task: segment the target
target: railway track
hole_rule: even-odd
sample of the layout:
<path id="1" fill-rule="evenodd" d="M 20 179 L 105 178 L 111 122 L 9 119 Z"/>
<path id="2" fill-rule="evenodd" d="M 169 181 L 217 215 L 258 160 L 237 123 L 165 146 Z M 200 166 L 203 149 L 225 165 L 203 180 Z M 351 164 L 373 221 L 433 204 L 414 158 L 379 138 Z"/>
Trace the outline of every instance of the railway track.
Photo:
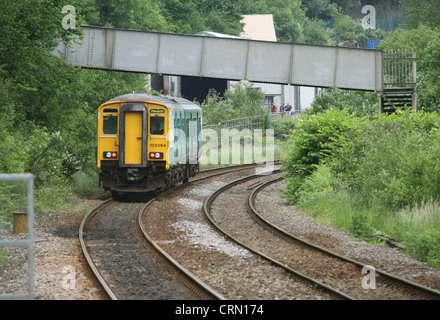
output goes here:
<path id="1" fill-rule="evenodd" d="M 247 182 L 260 177 L 253 175 L 240 179 L 238 179 L 218 189 L 205 200 L 204 211 L 210 222 L 223 234 L 240 245 L 287 271 L 345 299 L 440 299 L 440 292 L 364 264 L 337 254 L 291 234 L 270 223 L 259 214 L 254 205 L 256 195 L 269 184 L 277 182 L 278 178 L 269 180 L 263 183 Z M 374 272 L 375 290 L 366 290 L 361 279 L 365 279 L 364 270 Z M 224 210 L 226 202 L 234 207 L 235 216 L 231 217 L 231 211 Z M 232 218 L 235 225 L 240 225 L 229 230 Z M 246 191 L 248 186 L 254 190 L 250 192 Z"/>
<path id="2" fill-rule="evenodd" d="M 121 299 L 157 299 L 168 300 L 215 299 L 224 300 L 223 296 L 205 284 L 165 252 L 150 236 L 142 222 L 142 214 L 155 200 L 154 196 L 149 196 L 149 200 L 145 205 L 144 201 L 146 194 L 139 197 L 130 197 L 121 202 L 110 199 L 95 207 L 84 217 L 79 230 L 79 239 L 83 253 L 90 268 L 109 298 L 114 300 Z M 222 167 L 201 171 L 199 177 L 191 180 L 199 181 L 214 176 L 254 168 L 254 164 Z M 183 183 L 172 190 L 176 190 L 185 186 Z"/>
<path id="3" fill-rule="evenodd" d="M 224 239 L 208 222 L 202 212 L 204 199 L 219 186 L 236 179 L 239 174 L 235 172 L 225 174 L 227 175 L 220 180 L 212 177 L 195 180 L 184 186 L 179 192 L 166 192 L 161 195 L 162 199 L 160 202 L 152 203 L 151 208 L 145 211 L 143 221 L 154 239 L 159 244 L 177 260 L 201 278 L 212 287 L 229 299 L 238 300 L 261 299 L 273 300 L 280 299 L 286 300 L 297 299 L 338 299 L 319 288 L 297 279 L 292 280 L 290 275 L 257 256 Z M 248 176 L 251 171 L 240 172 L 240 176 Z M 251 168 L 255 172 L 259 171 Z"/>
<path id="4" fill-rule="evenodd" d="M 153 300 L 182 300 L 217 299 L 221 298 L 208 290 L 190 276 L 182 277 L 180 270 L 174 265 L 155 251 L 152 247 L 147 245 L 139 232 L 133 232 L 137 229 L 136 221 L 137 216 L 144 206 L 142 202 L 130 202 L 126 203 L 110 200 L 90 212 L 83 222 L 80 231 L 80 239 L 83 252 L 93 272 L 110 299 L 115 300 L 140 300 L 144 299 Z"/>
<path id="5" fill-rule="evenodd" d="M 188 183 L 180 185 L 145 203 L 144 199 L 127 199 L 125 203 L 109 200 L 91 211 L 82 223 L 80 234 L 84 246 L 93 258 L 85 258 L 96 261 L 91 267 L 100 278 L 103 288 L 110 288 L 109 297 L 113 299 L 160 299 L 164 300 L 219 299 L 276 299 L 280 290 L 273 286 L 274 280 L 268 280 L 266 285 L 261 278 L 262 273 L 271 274 L 285 291 L 280 299 L 439 299 L 438 293 L 433 290 L 421 294 L 422 286 L 415 292 L 410 283 L 396 284 L 396 280 L 377 269 L 377 290 L 362 290 L 361 280 L 365 276 L 360 269 L 365 265 L 348 260 L 341 262 L 341 258 L 324 252 L 312 244 L 299 243 L 302 239 L 295 239 L 264 219 L 255 208 L 255 196 L 269 184 L 278 182 L 269 176 L 249 175 L 254 165 L 233 168 L 223 167 L 202 172 Z M 211 219 L 222 230 L 224 222 L 215 207 L 224 207 L 234 197 L 233 210 L 253 224 L 252 229 L 242 227 L 242 234 L 227 235 L 240 244 L 235 250 L 241 246 L 245 247 L 246 237 L 250 235 L 265 243 L 276 241 L 275 247 L 263 249 L 257 247 L 241 249 L 244 257 L 225 257 L 225 253 L 213 253 L 202 248 L 199 244 L 183 243 L 179 240 L 184 237 L 179 231 L 178 222 L 171 221 L 187 216 L 195 224 L 206 224 Z M 200 202 L 199 207 L 177 215 L 175 208 L 184 202 L 186 195 L 193 194 L 197 189 L 200 195 L 191 202 Z M 242 282 L 235 290 L 232 283 L 227 284 L 225 271 L 233 279 L 235 272 L 243 274 Z M 313 253 L 315 261 L 326 261 L 325 276 L 316 273 L 320 266 L 306 258 L 318 249 L 319 253 Z M 126 236 L 120 236 L 115 230 L 121 225 L 127 226 Z M 101 228 L 101 217 L 107 222 L 108 228 Z M 293 252 L 292 256 L 280 254 L 284 249 Z M 214 183 L 219 174 L 228 177 Z M 157 219 L 165 225 L 157 228 Z M 238 224 L 239 219 L 224 225 Z M 208 211 L 207 217 L 198 213 L 203 211 Z M 156 262 L 150 267 L 145 260 Z M 136 289 L 137 283 L 144 283 L 140 289 Z M 169 295 L 167 288 L 172 291 L 178 295 Z M 125 261 L 136 261 L 126 266 Z M 194 239 L 204 236 L 190 235 Z M 287 271 L 277 272 L 280 267 Z M 294 264 L 295 259 L 303 262 Z M 226 179 L 233 182 L 226 185 Z M 253 214 L 247 213 L 246 206 Z M 238 270 L 237 265 L 246 270 Z M 236 179 L 241 174 L 244 178 Z M 339 270 L 336 274 L 331 270 Z M 155 209 L 158 204 L 161 209 Z M 254 258 L 258 255 L 264 258 Z"/>

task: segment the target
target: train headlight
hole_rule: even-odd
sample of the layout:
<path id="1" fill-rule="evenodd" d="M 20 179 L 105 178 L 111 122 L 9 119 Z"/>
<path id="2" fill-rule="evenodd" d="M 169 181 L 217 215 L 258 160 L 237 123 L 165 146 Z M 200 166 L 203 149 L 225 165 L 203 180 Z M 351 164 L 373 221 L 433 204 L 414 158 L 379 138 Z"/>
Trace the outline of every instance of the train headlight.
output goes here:
<path id="1" fill-rule="evenodd" d="M 108 159 L 116 159 L 117 157 L 117 152 L 111 152 L 107 151 L 109 152 L 104 152 L 103 154 L 103 158 Z"/>
<path id="2" fill-rule="evenodd" d="M 149 158 L 152 159 L 163 159 L 163 153 L 161 152 L 150 152 L 149 154 Z"/>

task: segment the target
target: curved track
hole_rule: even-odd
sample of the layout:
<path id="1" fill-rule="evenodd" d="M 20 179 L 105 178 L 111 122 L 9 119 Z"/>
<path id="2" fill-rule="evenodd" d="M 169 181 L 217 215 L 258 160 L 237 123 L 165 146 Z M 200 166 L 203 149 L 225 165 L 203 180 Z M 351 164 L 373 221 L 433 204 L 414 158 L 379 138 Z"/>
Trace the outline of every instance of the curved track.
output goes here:
<path id="1" fill-rule="evenodd" d="M 100 205 L 92 209 L 84 218 L 79 229 L 79 239 L 83 253 L 93 273 L 110 299 L 207 299 L 226 299 L 192 274 L 169 255 L 150 237 L 142 223 L 142 214 L 155 199 L 151 195 L 148 203 L 144 203 L 145 195 L 137 199 L 127 198 L 128 202 L 116 201 L 112 199 L 106 200 Z M 199 173 L 206 176 L 191 181 L 199 181 L 210 177 L 247 169 L 255 164 L 247 164 L 228 167 L 222 167 L 204 170 Z M 145 278 L 149 278 L 149 284 L 145 285 Z M 184 187 L 185 183 L 174 188 Z M 146 248 L 145 242 L 149 242 Z"/>
<path id="2" fill-rule="evenodd" d="M 91 211 L 83 221 L 80 231 L 81 244 L 85 256 L 92 270 L 110 299 L 116 300 L 121 299 L 176 300 L 221 299 L 220 295 L 201 286 L 200 282 L 186 274 L 182 279 L 181 270 L 154 248 L 146 244 L 144 239 L 137 230 L 137 217 L 144 207 L 144 203 L 131 202 L 127 203 L 110 200 Z"/>
<path id="3" fill-rule="evenodd" d="M 269 229 L 277 235 L 308 246 L 324 253 L 328 255 L 350 263 L 359 267 L 361 273 L 361 269 L 365 267 L 365 263 L 352 259 L 336 253 L 321 246 L 315 244 L 290 233 L 271 223 L 260 214 L 255 207 L 255 199 L 259 191 L 271 184 L 279 181 L 279 177 L 268 181 L 256 187 L 249 195 L 247 199 L 247 206 L 249 214 L 260 224 L 266 228 Z M 440 299 L 440 291 L 436 290 L 392 274 L 376 268 L 374 268 L 375 273 L 399 284 L 403 290 L 413 290 L 420 293 L 420 295 L 430 299 Z"/>
<path id="4" fill-rule="evenodd" d="M 204 210 L 207 217 L 214 226 L 228 237 L 234 241 L 275 264 L 328 290 L 348 299 L 440 299 L 440 292 L 403 279 L 380 270 L 376 270 L 378 290 L 366 290 L 361 287 L 362 269 L 365 264 L 341 256 L 308 242 L 304 242 L 301 238 L 288 234 L 277 227 L 265 221 L 254 208 L 253 200 L 255 195 L 268 184 L 278 181 L 278 177 L 261 185 L 243 199 L 252 217 L 256 220 L 266 229 L 265 233 L 255 227 L 243 230 L 243 234 L 231 234 L 222 226 L 220 214 L 212 214 L 211 207 L 216 198 L 229 189 L 242 185 L 240 189 L 244 188 L 243 183 L 257 177 L 255 174 L 235 181 L 219 189 L 206 199 L 204 206 Z M 272 241 L 273 235 L 273 231 L 281 238 L 272 249 L 266 249 L 265 244 Z M 314 257 L 306 263 L 299 263 L 298 260 L 306 260 L 306 256 Z M 229 193 L 237 197 L 240 192 L 236 189 Z M 247 235 L 248 233 L 260 241 L 251 241 Z M 281 248 L 285 248 L 284 254 L 275 254 Z M 246 219 L 242 214 L 239 219 Z M 249 246 L 246 241 L 253 242 Z M 299 255 L 292 252 L 300 252 Z M 229 195 L 224 198 L 232 197 Z"/>

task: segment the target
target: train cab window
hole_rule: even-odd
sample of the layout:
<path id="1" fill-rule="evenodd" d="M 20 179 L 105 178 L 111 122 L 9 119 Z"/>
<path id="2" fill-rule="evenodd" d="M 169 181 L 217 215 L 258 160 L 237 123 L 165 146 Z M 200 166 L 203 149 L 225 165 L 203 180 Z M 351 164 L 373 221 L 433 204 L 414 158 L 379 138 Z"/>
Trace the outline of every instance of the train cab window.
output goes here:
<path id="1" fill-rule="evenodd" d="M 106 134 L 117 134 L 118 130 L 118 117 L 119 116 L 110 114 L 111 115 L 104 115 L 103 118 L 103 133 Z"/>
<path id="2" fill-rule="evenodd" d="M 164 133 L 164 127 L 165 123 L 164 120 L 165 118 L 164 117 L 154 116 L 155 117 L 150 117 L 150 134 L 159 135 L 165 134 Z"/>

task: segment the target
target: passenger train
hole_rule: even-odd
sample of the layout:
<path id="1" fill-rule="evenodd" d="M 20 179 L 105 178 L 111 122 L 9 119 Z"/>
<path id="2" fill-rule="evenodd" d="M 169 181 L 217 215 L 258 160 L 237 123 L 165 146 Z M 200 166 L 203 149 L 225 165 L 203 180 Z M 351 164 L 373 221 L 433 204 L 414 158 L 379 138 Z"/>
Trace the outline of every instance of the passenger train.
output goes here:
<path id="1" fill-rule="evenodd" d="M 97 146 L 97 166 L 100 171 L 100 185 L 106 190 L 110 190 L 115 198 L 121 192 L 138 192 L 161 191 L 169 189 L 179 182 L 187 182 L 189 178 L 195 176 L 199 169 L 198 157 L 200 145 L 198 138 L 201 130 L 202 120 L 201 107 L 185 99 L 165 96 L 158 96 L 141 93 L 134 93 L 116 97 L 102 104 L 98 109 Z"/>

